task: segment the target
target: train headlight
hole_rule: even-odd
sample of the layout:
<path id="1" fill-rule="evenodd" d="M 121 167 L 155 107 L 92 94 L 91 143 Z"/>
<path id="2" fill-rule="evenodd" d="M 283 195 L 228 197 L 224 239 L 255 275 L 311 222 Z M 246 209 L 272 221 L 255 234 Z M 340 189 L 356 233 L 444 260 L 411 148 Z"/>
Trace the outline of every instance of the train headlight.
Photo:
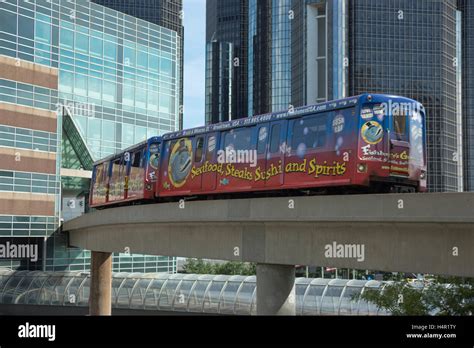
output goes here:
<path id="1" fill-rule="evenodd" d="M 363 173 L 367 172 L 367 165 L 363 163 L 359 163 L 357 166 L 357 172 L 359 173 Z"/>
<path id="2" fill-rule="evenodd" d="M 145 187 L 147 191 L 151 191 L 152 189 L 152 185 L 150 184 L 146 184 Z"/>
<path id="3" fill-rule="evenodd" d="M 426 178 L 426 171 L 422 170 L 420 174 L 420 179 L 422 179 L 422 180 Z"/>

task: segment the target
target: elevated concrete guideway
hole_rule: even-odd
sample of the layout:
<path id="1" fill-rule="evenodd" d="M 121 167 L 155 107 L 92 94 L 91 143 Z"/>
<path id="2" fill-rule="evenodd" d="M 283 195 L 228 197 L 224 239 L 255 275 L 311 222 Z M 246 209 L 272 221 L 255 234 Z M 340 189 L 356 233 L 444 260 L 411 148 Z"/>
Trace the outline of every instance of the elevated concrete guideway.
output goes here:
<path id="1" fill-rule="evenodd" d="M 474 276 L 474 193 L 433 193 L 429 194 L 396 194 L 289 197 L 221 200 L 197 201 L 186 201 L 183 206 L 179 202 L 112 208 L 87 214 L 63 224 L 63 231 L 69 231 L 70 245 L 100 252 L 126 252 L 144 254 L 204 258 L 256 262 L 260 264 L 287 265 L 311 265 L 387 271 L 400 271 L 465 276 Z M 345 248 L 345 256 L 336 252 Z"/>

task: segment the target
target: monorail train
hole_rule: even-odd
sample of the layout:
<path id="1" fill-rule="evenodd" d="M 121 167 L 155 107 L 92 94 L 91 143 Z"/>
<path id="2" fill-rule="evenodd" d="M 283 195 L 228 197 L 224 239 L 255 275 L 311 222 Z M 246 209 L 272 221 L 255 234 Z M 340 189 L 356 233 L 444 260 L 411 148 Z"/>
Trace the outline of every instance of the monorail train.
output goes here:
<path id="1" fill-rule="evenodd" d="M 425 113 L 423 106 L 414 100 L 396 96 L 369 94 L 359 96 L 216 124 L 157 136 L 99 161 L 94 164 L 90 196 L 90 206 L 97 208 L 119 205 L 162 201 L 186 197 L 211 198 L 234 196 L 263 194 L 267 195 L 302 192 L 426 192 L 426 148 Z"/>

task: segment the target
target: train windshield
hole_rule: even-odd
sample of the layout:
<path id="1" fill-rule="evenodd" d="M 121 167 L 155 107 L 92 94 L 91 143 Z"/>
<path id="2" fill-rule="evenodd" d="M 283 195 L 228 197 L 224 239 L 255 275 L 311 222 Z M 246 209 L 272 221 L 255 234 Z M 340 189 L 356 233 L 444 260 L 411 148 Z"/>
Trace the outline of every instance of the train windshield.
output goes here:
<path id="1" fill-rule="evenodd" d="M 422 111 L 417 110 L 412 112 L 410 119 L 410 135 L 411 153 L 412 161 L 419 165 L 424 165 L 424 115 Z"/>

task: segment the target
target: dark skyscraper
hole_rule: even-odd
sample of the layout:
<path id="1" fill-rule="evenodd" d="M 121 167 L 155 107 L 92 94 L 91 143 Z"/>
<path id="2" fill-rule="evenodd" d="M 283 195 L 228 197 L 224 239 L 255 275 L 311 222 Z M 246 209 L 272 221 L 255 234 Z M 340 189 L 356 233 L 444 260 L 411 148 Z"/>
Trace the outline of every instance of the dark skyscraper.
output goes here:
<path id="1" fill-rule="evenodd" d="M 459 8 L 462 12 L 462 88 L 463 110 L 463 142 L 464 188 L 467 191 L 474 191 L 474 2 L 470 0 L 459 0 Z"/>
<path id="2" fill-rule="evenodd" d="M 248 116 L 286 109 L 289 107 L 291 99 L 291 17 L 290 18 L 291 1 L 249 0 L 248 57 L 249 61 L 248 78 Z"/>
<path id="3" fill-rule="evenodd" d="M 182 0 L 92 0 L 90 1 L 110 8 L 115 10 L 141 19 L 161 26 L 177 32 L 180 38 L 180 58 L 181 66 L 179 79 L 180 89 L 180 98 L 179 105 L 183 106 L 183 83 L 184 61 L 183 49 L 184 47 L 184 29 L 182 21 L 183 15 L 183 9 Z M 183 112 L 180 112 L 179 121 L 179 128 L 183 129 Z"/>
<path id="4" fill-rule="evenodd" d="M 206 4 L 206 108 L 206 124 L 240 118 L 247 116 L 247 16 L 248 5 L 247 0 L 208 0 Z"/>
<path id="5" fill-rule="evenodd" d="M 460 148 L 460 121 L 457 117 L 462 111 L 458 106 L 457 75 L 457 67 L 462 57 L 457 57 L 457 13 L 456 0 L 413 1 L 409 0 L 397 0 L 388 2 L 373 0 L 349 1 L 349 95 L 356 95 L 366 92 L 373 93 L 386 93 L 400 95 L 415 99 L 423 103 L 427 111 L 428 185 L 432 191 L 457 191 L 462 189 L 462 160 L 456 158 L 463 152 Z"/>

